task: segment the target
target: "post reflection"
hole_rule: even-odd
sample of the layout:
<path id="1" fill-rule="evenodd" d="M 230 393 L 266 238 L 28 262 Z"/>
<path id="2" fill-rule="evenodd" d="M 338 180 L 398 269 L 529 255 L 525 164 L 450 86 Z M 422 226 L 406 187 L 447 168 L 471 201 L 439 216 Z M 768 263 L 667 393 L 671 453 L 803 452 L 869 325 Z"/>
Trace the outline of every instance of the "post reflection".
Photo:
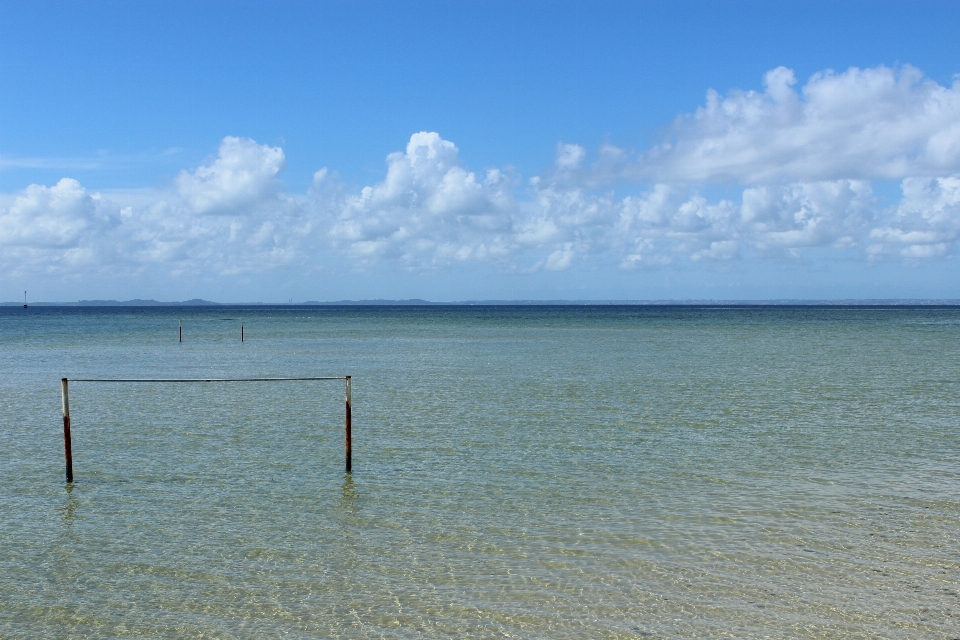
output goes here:
<path id="1" fill-rule="evenodd" d="M 339 502 L 340 511 L 351 514 L 355 514 L 357 510 L 356 502 L 359 497 L 359 493 L 354 483 L 352 474 L 347 473 L 341 487 L 341 494 Z"/>
<path id="2" fill-rule="evenodd" d="M 76 517 L 76 511 L 78 504 L 78 500 L 73 494 L 75 487 L 73 483 L 69 483 L 65 485 L 65 489 L 67 496 L 67 500 L 65 504 L 58 508 L 58 512 L 61 516 L 65 525 L 68 527 L 72 525 Z"/>

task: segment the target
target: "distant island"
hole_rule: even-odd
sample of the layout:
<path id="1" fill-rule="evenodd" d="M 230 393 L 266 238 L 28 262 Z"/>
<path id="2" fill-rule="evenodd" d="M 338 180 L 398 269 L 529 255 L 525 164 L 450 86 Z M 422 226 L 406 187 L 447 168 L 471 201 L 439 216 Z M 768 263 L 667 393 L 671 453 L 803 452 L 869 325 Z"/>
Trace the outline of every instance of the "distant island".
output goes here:
<path id="1" fill-rule="evenodd" d="M 219 306 L 220 303 L 199 299 L 193 299 L 185 301 L 171 302 L 158 301 L 154 300 L 135 299 L 126 301 L 110 300 L 84 300 L 69 302 L 30 302 L 29 307 L 40 306 L 130 306 L 134 307 L 155 306 Z M 22 306 L 21 302 L 2 302 L 2 306 Z"/>

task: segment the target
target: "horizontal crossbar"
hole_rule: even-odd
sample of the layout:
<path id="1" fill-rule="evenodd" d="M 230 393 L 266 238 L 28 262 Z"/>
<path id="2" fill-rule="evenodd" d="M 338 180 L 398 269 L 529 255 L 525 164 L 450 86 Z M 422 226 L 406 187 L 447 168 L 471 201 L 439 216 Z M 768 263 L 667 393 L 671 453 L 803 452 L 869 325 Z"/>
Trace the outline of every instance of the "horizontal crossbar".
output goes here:
<path id="1" fill-rule="evenodd" d="M 205 382 L 262 382 L 285 381 L 310 381 L 333 380 L 344 380 L 349 378 L 349 376 L 338 376 L 336 377 L 314 377 L 252 378 L 216 379 L 178 379 L 168 378 L 146 379 L 100 379 L 64 378 L 72 382 L 111 382 L 134 383 L 182 383 Z"/>

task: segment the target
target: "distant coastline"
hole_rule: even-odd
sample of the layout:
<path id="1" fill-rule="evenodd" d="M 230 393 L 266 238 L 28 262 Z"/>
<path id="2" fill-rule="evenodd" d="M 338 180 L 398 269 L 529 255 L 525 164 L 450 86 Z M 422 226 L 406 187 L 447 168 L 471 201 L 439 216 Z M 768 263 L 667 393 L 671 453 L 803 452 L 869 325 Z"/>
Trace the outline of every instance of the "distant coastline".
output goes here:
<path id="1" fill-rule="evenodd" d="M 736 300 L 700 299 L 678 300 L 475 300 L 441 302 L 418 299 L 406 299 L 394 300 L 382 299 L 360 300 L 308 301 L 287 303 L 241 302 L 224 303 L 200 299 L 181 301 L 160 301 L 149 299 L 122 300 L 84 300 L 69 302 L 30 302 L 30 307 L 185 307 L 218 306 L 230 307 L 243 306 L 284 307 L 345 306 L 732 306 L 960 306 L 960 299 L 837 299 L 811 300 L 800 299 Z M 23 307 L 22 301 L 10 302 L 0 302 L 1 307 Z"/>

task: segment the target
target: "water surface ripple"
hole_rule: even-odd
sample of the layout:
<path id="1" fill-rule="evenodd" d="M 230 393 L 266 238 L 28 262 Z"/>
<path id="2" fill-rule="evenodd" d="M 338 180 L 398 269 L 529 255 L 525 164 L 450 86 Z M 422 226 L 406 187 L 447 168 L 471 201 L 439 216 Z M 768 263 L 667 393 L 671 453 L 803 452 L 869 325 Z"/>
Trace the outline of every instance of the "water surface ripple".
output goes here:
<path id="1" fill-rule="evenodd" d="M 530 638 L 826 637 L 960 638 L 960 308 L 414 307 L 6 308 L 0 314 L 0 636 L 14 638 L 133 636 L 157 637 Z M 354 474 L 343 473 L 343 383 L 99 384 L 71 384 L 76 483 L 63 483 L 60 377 L 222 377 L 345 375 L 353 375 Z M 177 319 L 184 323 L 184 343 L 177 342 Z M 247 340 L 238 340 L 241 315 Z"/>

